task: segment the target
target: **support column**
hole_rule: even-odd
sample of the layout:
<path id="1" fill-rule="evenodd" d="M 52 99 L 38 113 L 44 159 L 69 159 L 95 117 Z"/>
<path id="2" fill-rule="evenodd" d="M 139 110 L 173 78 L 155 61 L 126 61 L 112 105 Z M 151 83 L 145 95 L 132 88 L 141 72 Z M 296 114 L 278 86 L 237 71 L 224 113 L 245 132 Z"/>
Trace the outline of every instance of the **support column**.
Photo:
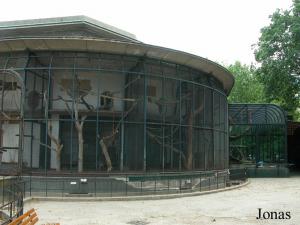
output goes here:
<path id="1" fill-rule="evenodd" d="M 143 123 L 144 129 L 143 146 L 143 169 L 145 173 L 146 171 L 146 163 L 147 157 L 146 159 L 147 149 L 146 145 L 147 137 L 147 81 L 145 73 L 144 74 L 144 114 Z M 144 67 L 143 68 L 144 70 Z"/>
<path id="2" fill-rule="evenodd" d="M 124 159 L 124 122 L 122 118 L 121 127 L 121 146 L 120 161 L 120 171 L 122 171 L 123 173 L 124 167 L 124 161 L 123 163 Z"/>

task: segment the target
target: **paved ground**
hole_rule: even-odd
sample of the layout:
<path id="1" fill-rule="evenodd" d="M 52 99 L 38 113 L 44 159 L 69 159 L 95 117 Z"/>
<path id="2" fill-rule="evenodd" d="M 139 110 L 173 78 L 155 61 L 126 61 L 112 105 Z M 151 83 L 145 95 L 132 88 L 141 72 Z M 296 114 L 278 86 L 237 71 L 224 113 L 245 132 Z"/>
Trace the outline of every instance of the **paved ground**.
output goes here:
<path id="1" fill-rule="evenodd" d="M 76 225 L 101 224 L 106 225 L 110 224 L 115 225 L 122 224 L 137 225 L 156 224 L 154 225 L 167 224 L 183 224 L 194 225 L 199 224 L 230 225 L 235 224 L 239 225 L 258 224 L 283 224 L 300 225 L 300 176 L 288 178 L 274 178 L 262 179 L 264 178 L 250 179 L 251 183 L 247 186 L 234 190 L 212 194 L 193 197 L 188 197 L 175 199 L 161 200 L 135 201 L 97 202 L 30 202 L 25 205 L 26 209 L 32 208 L 36 208 L 40 219 L 40 224 L 47 222 L 59 222 L 63 225 L 71 224 Z M 266 211 L 278 211 L 290 212 L 291 216 L 291 220 L 257 220 L 258 208 L 261 208 Z"/>

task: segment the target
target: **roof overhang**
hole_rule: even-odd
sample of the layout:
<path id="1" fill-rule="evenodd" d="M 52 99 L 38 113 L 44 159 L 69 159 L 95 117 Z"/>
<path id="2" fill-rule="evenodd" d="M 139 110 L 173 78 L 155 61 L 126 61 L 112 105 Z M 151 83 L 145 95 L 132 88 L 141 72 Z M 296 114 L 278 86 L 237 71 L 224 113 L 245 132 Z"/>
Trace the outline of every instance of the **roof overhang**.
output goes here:
<path id="1" fill-rule="evenodd" d="M 143 56 L 175 63 L 193 68 L 207 73 L 219 80 L 223 85 L 224 90 L 227 95 L 229 94 L 234 84 L 234 76 L 225 68 L 216 63 L 204 58 L 191 54 L 176 50 L 141 43 L 127 42 L 111 40 L 81 38 L 77 37 L 71 38 L 52 37 L 48 38 L 34 37 L 27 37 L 25 38 L 12 38 L 0 40 L 0 52 L 7 52 L 24 51 L 28 50 L 33 51 L 72 51 L 95 52 L 100 52 L 117 54 L 139 56 Z"/>
<path id="2" fill-rule="evenodd" d="M 86 16 L 70 16 L 66 17 L 48 18 L 37 19 L 23 20 L 0 22 L 0 39 L 7 38 L 33 37 L 71 37 L 78 36 L 90 38 L 96 38 L 112 40 L 116 40 L 132 42 L 141 42 L 136 39 L 134 34 L 128 32 L 118 28 L 93 19 Z"/>

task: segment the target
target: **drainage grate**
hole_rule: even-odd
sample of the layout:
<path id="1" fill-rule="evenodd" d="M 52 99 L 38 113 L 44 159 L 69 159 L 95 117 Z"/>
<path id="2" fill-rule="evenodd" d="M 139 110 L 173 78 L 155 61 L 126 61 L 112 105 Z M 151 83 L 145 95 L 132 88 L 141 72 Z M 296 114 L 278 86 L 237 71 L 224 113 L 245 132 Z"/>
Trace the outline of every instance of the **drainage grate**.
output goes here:
<path id="1" fill-rule="evenodd" d="M 149 224 L 149 222 L 141 220 L 134 220 L 127 222 L 127 224 L 134 225 L 145 225 Z"/>

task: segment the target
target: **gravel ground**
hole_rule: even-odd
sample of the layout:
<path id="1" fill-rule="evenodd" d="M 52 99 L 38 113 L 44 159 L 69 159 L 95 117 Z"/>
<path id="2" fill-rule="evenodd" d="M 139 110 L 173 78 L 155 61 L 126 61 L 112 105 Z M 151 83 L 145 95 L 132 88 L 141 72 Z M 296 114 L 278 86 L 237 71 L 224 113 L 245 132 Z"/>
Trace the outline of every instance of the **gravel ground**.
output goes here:
<path id="1" fill-rule="evenodd" d="M 67 202 L 59 201 L 55 202 L 49 201 L 45 202 L 33 201 L 25 204 L 25 209 L 35 208 L 40 219 L 39 223 L 54 222 L 58 222 L 62 225 L 72 224 L 73 225 L 103 224 L 119 225 L 117 224 L 142 225 L 153 224 L 157 225 L 164 224 L 189 224 L 187 225 L 200 224 L 229 225 L 236 224 L 240 225 L 249 224 L 283 224 L 300 225 L 300 176 L 288 178 L 264 178 L 250 179 L 250 184 L 244 187 L 234 190 L 201 196 L 162 200 L 132 201 L 92 202 Z M 257 220 L 258 208 L 262 208 L 265 211 L 282 211 L 291 213 L 291 219 L 287 220 Z"/>

